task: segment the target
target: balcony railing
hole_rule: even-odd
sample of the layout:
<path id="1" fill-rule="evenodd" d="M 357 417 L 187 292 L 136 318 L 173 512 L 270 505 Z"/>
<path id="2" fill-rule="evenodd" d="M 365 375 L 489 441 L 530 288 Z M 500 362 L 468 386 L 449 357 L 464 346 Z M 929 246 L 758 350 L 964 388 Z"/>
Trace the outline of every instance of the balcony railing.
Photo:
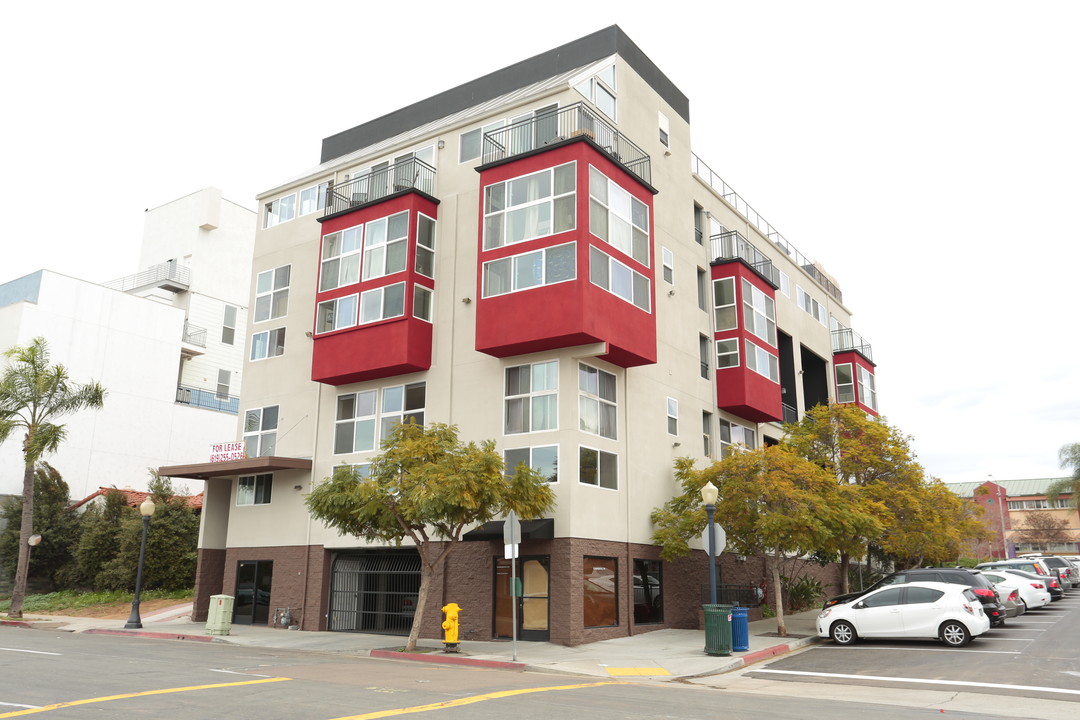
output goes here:
<path id="1" fill-rule="evenodd" d="M 711 249 L 711 256 L 715 259 L 741 259 L 757 272 L 768 280 L 776 287 L 780 287 L 780 276 L 779 271 L 768 257 L 761 252 L 736 231 L 729 231 L 710 237 Z"/>
<path id="2" fill-rule="evenodd" d="M 839 302 L 843 302 L 842 292 L 821 270 L 814 261 L 807 258 L 792 245 L 755 210 L 744 200 L 721 178 L 717 175 L 695 154 L 691 153 L 692 171 L 704 180 L 766 237 L 793 260 L 795 264 L 806 272 L 824 289 Z"/>
<path id="3" fill-rule="evenodd" d="M 346 183 L 330 188 L 324 213 L 324 217 L 364 204 L 369 203 L 402 191 L 416 189 L 430 195 L 434 194 L 435 169 L 418 158 L 410 158 L 352 179 Z"/>
<path id="4" fill-rule="evenodd" d="M 832 330 L 832 345 L 834 353 L 849 351 L 857 351 L 873 363 L 871 344 L 860 335 L 852 329 L 842 327 Z"/>
<path id="5" fill-rule="evenodd" d="M 237 415 L 239 410 L 239 397 L 231 395 L 221 395 L 216 392 L 184 386 L 177 386 L 176 403 L 218 411 Z"/>
<path id="6" fill-rule="evenodd" d="M 206 342 L 207 329 L 185 322 L 183 333 L 183 342 L 189 344 L 205 348 Z"/>
<path id="7" fill-rule="evenodd" d="M 124 292 L 128 292 L 139 288 L 160 287 L 175 292 L 186 291 L 190 284 L 190 269 L 173 261 L 163 263 L 152 266 L 138 273 L 102 284 L 104 287 Z"/>
<path id="8" fill-rule="evenodd" d="M 645 182 L 651 184 L 651 157 L 584 103 L 579 102 L 554 111 L 542 112 L 535 116 L 483 134 L 482 164 L 499 161 L 535 150 L 542 147 L 575 137 L 583 136 L 596 143 L 605 153 L 627 170 Z"/>

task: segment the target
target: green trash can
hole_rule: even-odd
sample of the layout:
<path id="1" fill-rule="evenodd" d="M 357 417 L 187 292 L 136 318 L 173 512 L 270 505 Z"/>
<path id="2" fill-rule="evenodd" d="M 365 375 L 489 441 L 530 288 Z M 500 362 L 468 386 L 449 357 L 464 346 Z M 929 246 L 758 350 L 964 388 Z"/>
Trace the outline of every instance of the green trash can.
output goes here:
<path id="1" fill-rule="evenodd" d="M 703 604 L 705 627 L 705 653 L 712 656 L 730 656 L 732 649 L 732 606 L 724 604 Z"/>

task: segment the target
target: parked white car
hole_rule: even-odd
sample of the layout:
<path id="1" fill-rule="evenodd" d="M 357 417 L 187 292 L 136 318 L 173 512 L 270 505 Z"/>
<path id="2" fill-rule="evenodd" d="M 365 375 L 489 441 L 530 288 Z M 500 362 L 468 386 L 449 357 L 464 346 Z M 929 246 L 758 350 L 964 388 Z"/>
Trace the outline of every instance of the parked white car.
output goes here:
<path id="1" fill-rule="evenodd" d="M 991 625 L 979 599 L 969 587 L 938 582 L 917 582 L 885 587 L 848 602 L 831 606 L 820 613 L 817 620 L 818 637 L 830 638 L 839 645 L 851 645 L 861 638 L 936 638 L 952 647 L 963 647 L 973 638 L 988 631 Z"/>
<path id="2" fill-rule="evenodd" d="M 995 584 L 1001 583 L 1016 586 L 1022 599 L 1030 610 L 1048 605 L 1051 601 L 1051 596 L 1045 583 L 1032 577 L 1030 573 L 1023 575 L 1016 571 L 1001 568 L 993 570 L 987 569 L 982 570 L 985 577 Z"/>

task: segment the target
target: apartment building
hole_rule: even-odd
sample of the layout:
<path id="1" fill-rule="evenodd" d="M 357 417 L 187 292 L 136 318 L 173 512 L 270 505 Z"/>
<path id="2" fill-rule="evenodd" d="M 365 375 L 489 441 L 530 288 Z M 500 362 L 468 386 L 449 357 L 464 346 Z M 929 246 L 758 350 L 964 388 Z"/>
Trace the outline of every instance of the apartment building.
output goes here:
<path id="1" fill-rule="evenodd" d="M 837 282 L 784 238 L 691 151 L 689 100 L 617 26 L 611 27 L 324 139 L 320 164 L 262 193 L 251 280 L 249 333 L 271 340 L 252 348 L 245 363 L 238 440 L 246 458 L 161 468 L 172 477 L 206 480 L 195 618 L 204 617 L 212 594 L 236 595 L 236 622 L 273 623 L 286 612 L 302 629 L 407 633 L 420 577 L 415 551 L 369 545 L 312 522 L 304 507 L 304 493 L 343 464 L 364 471 L 389 428 L 401 420 L 454 422 L 464 439 L 495 439 L 511 467 L 525 461 L 550 478 L 559 503 L 549 517 L 526 524 L 518 569 L 524 597 L 512 600 L 499 522 L 472 530 L 436 585 L 434 609 L 422 619 L 424 636 L 438 636 L 440 600 L 461 604 L 463 638 L 510 637 L 512 602 L 518 602 L 519 637 L 575 644 L 659 628 L 695 626 L 704 574 L 661 562 L 648 515 L 674 493 L 673 461 L 686 455 L 703 465 L 741 446 L 777 443 L 782 425 L 823 401 L 851 402 L 876 415 L 875 367 L 870 346 L 855 330 Z"/>
<path id="2" fill-rule="evenodd" d="M 1015 557 L 1019 553 L 1044 551 L 1056 554 L 1072 555 L 1080 552 L 1080 518 L 1071 493 L 1063 493 L 1052 500 L 1047 497 L 1050 486 L 1063 478 L 1032 478 L 1024 479 L 958 483 L 947 486 L 958 496 L 971 499 L 985 508 L 984 521 L 995 533 L 1000 526 L 1007 542 L 1007 553 L 1001 556 Z M 1047 519 L 1040 523 L 1039 516 Z"/>

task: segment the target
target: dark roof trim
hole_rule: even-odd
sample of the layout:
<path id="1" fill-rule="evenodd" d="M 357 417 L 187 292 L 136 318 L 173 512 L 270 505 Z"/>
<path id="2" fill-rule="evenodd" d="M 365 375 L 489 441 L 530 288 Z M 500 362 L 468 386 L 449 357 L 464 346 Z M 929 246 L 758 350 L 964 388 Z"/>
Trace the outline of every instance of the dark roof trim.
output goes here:
<path id="1" fill-rule="evenodd" d="M 313 462 L 309 459 L 270 456 L 222 462 L 167 466 L 162 466 L 157 470 L 161 476 L 197 479 L 206 479 L 217 477 L 284 470 L 310 470 Z"/>
<path id="2" fill-rule="evenodd" d="M 616 24 L 602 30 L 512 65 L 365 123 L 323 139 L 320 163 L 325 162 L 501 96 L 518 89 L 616 54 L 620 56 L 689 124 L 689 100 L 632 41 Z"/>
<path id="3" fill-rule="evenodd" d="M 537 519 L 521 521 L 521 536 L 522 540 L 554 539 L 554 519 Z M 504 520 L 498 520 L 488 522 L 476 528 L 465 533 L 461 538 L 465 541 L 486 541 L 497 540 L 502 542 Z"/>

